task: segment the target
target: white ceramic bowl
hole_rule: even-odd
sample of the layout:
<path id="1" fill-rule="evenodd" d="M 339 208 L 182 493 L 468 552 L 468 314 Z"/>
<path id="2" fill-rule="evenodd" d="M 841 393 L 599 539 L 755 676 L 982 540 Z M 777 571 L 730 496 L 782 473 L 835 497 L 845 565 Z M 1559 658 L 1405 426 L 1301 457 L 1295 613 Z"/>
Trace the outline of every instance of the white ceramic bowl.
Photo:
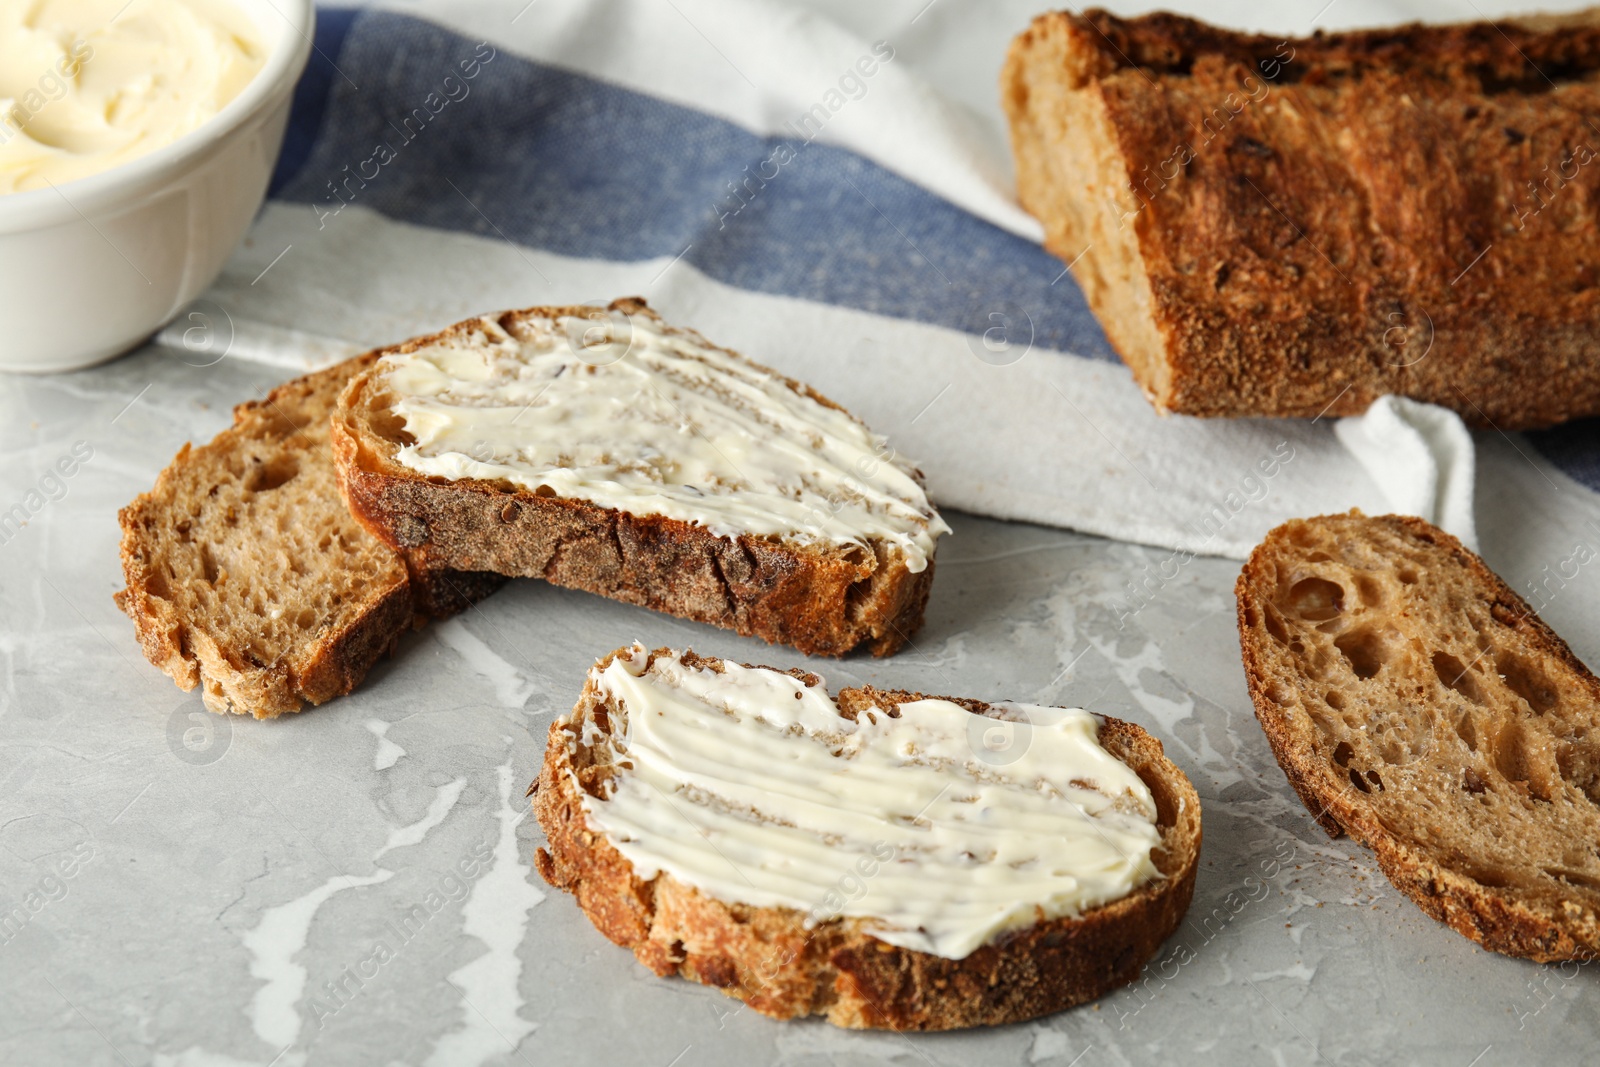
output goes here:
<path id="1" fill-rule="evenodd" d="M 294 88 L 309 56 L 314 25 L 313 0 L 233 0 L 256 24 L 269 53 L 265 65 L 244 91 L 204 125 L 169 145 L 117 167 L 54 188 L 0 195 L 0 370 L 38 372 L 70 370 L 105 361 L 137 345 L 170 320 L 213 281 L 259 209 L 282 144 Z"/>

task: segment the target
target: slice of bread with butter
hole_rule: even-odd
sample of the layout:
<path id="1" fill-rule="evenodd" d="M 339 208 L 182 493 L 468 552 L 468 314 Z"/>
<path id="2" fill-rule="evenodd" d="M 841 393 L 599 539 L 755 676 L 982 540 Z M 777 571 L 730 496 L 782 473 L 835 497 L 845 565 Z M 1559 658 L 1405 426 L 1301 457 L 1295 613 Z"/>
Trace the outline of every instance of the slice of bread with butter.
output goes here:
<path id="1" fill-rule="evenodd" d="M 572 713 L 553 722 L 533 806 L 549 842 L 535 857 L 545 881 L 571 892 L 596 927 L 661 977 L 676 974 L 719 988 L 773 1018 L 821 1015 L 841 1027 L 938 1030 L 1016 1022 L 1064 1009 L 1134 980 L 1186 912 L 1192 896 L 1201 837 L 1199 797 L 1159 743 L 1135 725 L 1074 710 L 934 697 L 868 688 L 846 689 L 831 698 L 819 676 L 634 645 L 598 660 Z"/>
<path id="2" fill-rule="evenodd" d="M 351 509 L 376 535 L 397 549 L 425 549 L 444 566 L 548 580 L 819 654 L 842 655 L 861 646 L 881 656 L 897 651 L 920 624 L 932 579 L 935 541 L 949 529 L 929 502 L 919 473 L 894 455 L 882 438 L 823 396 L 688 331 L 667 325 L 639 299 L 621 299 L 608 307 L 530 308 L 477 319 L 378 352 L 376 365 L 353 380 L 341 399 L 332 432 L 342 490 Z"/>

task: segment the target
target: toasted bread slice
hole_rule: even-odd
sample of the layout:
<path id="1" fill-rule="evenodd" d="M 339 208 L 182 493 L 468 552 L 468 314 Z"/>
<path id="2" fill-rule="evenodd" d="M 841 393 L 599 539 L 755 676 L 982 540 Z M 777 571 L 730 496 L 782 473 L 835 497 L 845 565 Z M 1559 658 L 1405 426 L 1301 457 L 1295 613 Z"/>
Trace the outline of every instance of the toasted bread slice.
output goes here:
<path id="1" fill-rule="evenodd" d="M 1346 833 L 1373 849 L 1390 881 L 1433 917 L 1495 952 L 1542 961 L 1592 957 L 1600 947 L 1600 683 L 1520 597 L 1452 536 L 1415 517 L 1350 514 L 1287 522 L 1269 533 L 1244 566 L 1236 591 L 1244 667 L 1257 715 L 1281 766 L 1307 808 L 1331 835 Z"/>
<path id="2" fill-rule="evenodd" d="M 1161 410 L 1206 416 L 1358 415 L 1382 394 L 1400 394 L 1452 408 L 1473 424 L 1527 429 L 1600 413 L 1600 228 L 1592 222 L 1600 180 L 1600 8 L 1570 15 L 1444 26 L 1422 25 L 1294 39 L 1236 33 L 1166 13 L 1123 19 L 1100 10 L 1043 14 L 1012 44 L 1002 77 L 1023 205 L 1044 224 L 1047 248 L 1069 262 L 1090 306 L 1151 401 Z"/>
<path id="3" fill-rule="evenodd" d="M 920 625 L 932 580 L 934 540 L 948 529 L 927 501 L 918 472 L 901 464 L 879 438 L 819 393 L 661 321 L 640 299 L 623 299 L 608 307 L 534 308 L 466 322 L 379 352 L 380 364 L 356 377 L 342 396 L 333 429 L 334 451 L 346 502 L 371 531 L 396 549 L 424 548 L 442 565 L 547 580 L 818 654 L 841 655 L 862 646 L 881 656 L 897 651 Z M 431 423 L 454 416 L 456 441 L 419 442 L 399 408 L 418 396 L 397 394 L 392 374 L 415 354 L 438 362 L 474 360 L 467 386 L 494 380 L 515 399 L 473 397 L 426 413 Z M 815 463 L 839 435 L 850 435 L 855 463 L 827 468 L 844 481 L 827 496 L 802 484 L 761 484 L 764 448 L 789 460 L 810 449 Z M 860 513 L 881 517 L 885 507 L 908 532 L 901 542 L 840 526 L 858 502 Z M 570 338 L 588 328 L 623 331 L 628 354 L 598 360 Z M 666 371 L 637 354 L 644 335 L 687 348 Z M 770 410 L 774 398 L 804 411 L 804 435 L 786 439 L 787 427 Z M 585 420 L 596 395 L 566 389 L 611 390 L 609 416 Z M 778 504 L 798 510 L 797 529 L 778 521 L 762 527 Z M 437 400 L 445 376 L 429 365 L 425 400 Z M 874 471 L 898 480 L 904 499 L 877 490 Z M 645 448 L 627 436 L 640 425 L 656 433 Z M 686 409 L 685 398 L 706 399 L 705 409 Z M 696 500 L 720 510 L 698 514 Z"/>
<path id="4" fill-rule="evenodd" d="M 350 515 L 339 496 L 328 439 L 329 416 L 345 383 L 377 358 L 369 354 L 286 383 L 259 400 L 237 406 L 233 425 L 199 448 L 186 444 L 149 490 L 119 512 L 125 590 L 114 595 L 120 608 L 132 618 L 145 656 L 187 691 L 199 684 L 208 709 L 269 718 L 348 693 L 403 632 L 429 618 L 450 615 L 501 585 L 502 577 L 437 569 L 422 552 L 400 555 L 373 537 Z"/>
<path id="5" fill-rule="evenodd" d="M 942 708 L 965 728 L 972 749 L 955 763 L 944 762 L 938 735 L 922 731 L 916 751 L 935 776 L 905 790 L 903 779 L 872 779 L 881 788 L 846 788 L 832 767 L 819 779 L 797 771 L 806 759 L 767 760 L 758 751 L 771 737 L 736 755 L 747 789 L 739 792 L 737 770 L 707 784 L 666 790 L 636 769 L 655 759 L 629 726 L 629 715 L 651 715 L 613 692 L 607 670 L 620 659 L 632 677 L 736 672 L 735 692 L 727 713 L 767 720 L 812 699 L 825 727 L 798 744 L 816 746 L 820 738 L 852 753 L 817 756 L 824 763 L 860 765 L 886 755 L 914 766 L 920 757 L 878 732 L 853 749 L 849 728 L 918 730 L 929 721 L 919 693 L 845 688 L 832 700 L 817 676 L 634 646 L 599 660 L 573 712 L 553 724 L 532 807 L 549 839 L 535 861 L 546 882 L 571 892 L 597 929 L 662 977 L 676 974 L 717 988 L 774 1018 L 820 1016 L 851 1029 L 941 1030 L 1016 1022 L 1081 1004 L 1133 980 L 1182 919 L 1192 895 L 1201 838 L 1199 797 L 1157 741 L 1136 726 L 1110 718 L 1078 720 L 1106 769 L 1134 773 L 1148 791 L 1143 854 L 1115 843 L 1116 817 L 1080 806 L 1073 789 L 1110 791 L 1050 765 L 1032 782 L 1033 771 L 1012 770 L 1010 785 L 1039 804 L 1026 834 L 1009 828 L 969 855 L 940 856 L 969 827 L 1006 818 L 1007 763 L 988 761 L 985 732 L 1016 716 L 1015 709 L 962 699 Z M 1147 865 L 1144 881 L 1132 878 L 1072 912 L 1047 896 L 1025 896 L 993 868 L 1033 872 L 1035 893 L 1075 887 L 1072 875 L 1135 859 Z M 941 908 L 962 908 L 989 892 L 1013 910 L 1011 921 L 969 928 L 953 939 Z M 623 853 L 640 848 L 674 850 L 708 840 L 709 883 L 693 874 L 694 860 L 643 871 Z M 1073 871 L 1029 862 L 1041 836 L 1052 841 L 1079 836 L 1102 850 Z M 670 750 L 673 765 L 729 768 L 708 733 L 690 726 L 692 740 Z M 656 804 L 660 833 L 631 829 L 608 810 L 629 791 Z M 921 917 L 893 930 L 870 909 L 881 904 Z M 899 862 L 932 854 L 947 865 L 894 873 Z M 818 727 L 814 721 L 775 729 L 782 744 Z M 775 826 L 781 848 L 764 847 L 746 833 Z M 807 794 L 826 777 L 828 804 L 806 807 Z M 920 910 L 925 885 L 950 894 L 938 905 Z M 719 716 L 723 697 L 714 695 L 697 710 Z M 869 839 L 877 861 L 858 849 Z"/>

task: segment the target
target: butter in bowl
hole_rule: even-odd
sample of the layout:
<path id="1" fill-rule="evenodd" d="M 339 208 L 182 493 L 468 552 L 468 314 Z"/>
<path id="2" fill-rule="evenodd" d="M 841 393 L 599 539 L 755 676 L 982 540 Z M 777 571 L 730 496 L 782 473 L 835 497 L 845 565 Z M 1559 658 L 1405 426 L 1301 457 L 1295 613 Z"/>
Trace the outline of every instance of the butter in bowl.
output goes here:
<path id="1" fill-rule="evenodd" d="M 0 0 L 0 320 L 7 324 L 0 346 L 0 370 L 42 372 L 88 367 L 136 346 L 175 315 L 213 281 L 262 202 L 282 141 L 295 83 L 308 60 L 314 14 L 310 0 L 277 7 L 267 0 Z"/>

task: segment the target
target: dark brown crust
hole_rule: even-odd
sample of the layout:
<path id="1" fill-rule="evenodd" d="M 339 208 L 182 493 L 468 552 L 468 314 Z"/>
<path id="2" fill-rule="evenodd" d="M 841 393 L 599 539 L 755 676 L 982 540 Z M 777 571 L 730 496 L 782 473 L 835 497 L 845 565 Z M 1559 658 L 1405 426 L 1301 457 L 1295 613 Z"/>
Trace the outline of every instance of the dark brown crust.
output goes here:
<path id="1" fill-rule="evenodd" d="M 572 893 L 597 929 L 662 977 L 675 974 L 717 988 L 775 1019 L 822 1015 L 841 1028 L 919 1031 L 998 1025 L 1034 1018 L 1094 999 L 1133 980 L 1181 921 L 1192 897 L 1201 837 L 1199 798 L 1182 772 L 1164 757 L 1160 743 L 1136 726 L 1107 718 L 1101 730 L 1101 743 L 1140 774 L 1156 796 L 1163 843 L 1154 856 L 1164 877 L 1081 917 L 1049 920 L 985 946 L 959 961 L 889 945 L 870 936 L 859 919 L 833 919 L 807 930 L 798 910 L 725 905 L 663 874 L 644 882 L 604 837 L 586 830 L 565 721 L 554 723 L 532 805 L 549 843 L 536 854 L 536 865 L 547 883 Z M 837 698 L 847 713 L 872 704 L 892 708 L 921 695 L 868 689 L 844 689 Z M 583 722 L 604 706 L 591 682 L 581 696 L 572 719 Z M 584 788 L 596 788 L 606 770 L 587 762 L 575 770 Z M 716 668 L 720 662 L 687 654 L 684 662 Z M 981 701 L 957 700 L 977 715 L 988 709 Z M 797 670 L 788 672 L 820 685 L 816 677 Z M 603 666 L 626 649 L 600 660 Z"/>
<path id="2" fill-rule="evenodd" d="M 809 654 L 841 656 L 861 646 L 881 657 L 898 651 L 921 624 L 934 573 L 933 558 L 919 574 L 910 571 L 897 551 L 878 545 L 875 558 L 858 550 L 798 547 L 756 537 L 722 538 L 694 524 L 662 517 L 642 517 L 580 501 L 540 495 L 508 484 L 467 479 L 439 485 L 394 461 L 395 444 L 373 430 L 368 417 L 372 375 L 356 377 L 344 394 L 333 427 L 333 446 L 342 489 L 350 509 L 375 534 L 396 549 L 426 549 L 436 562 L 459 569 L 537 578 L 794 647 Z M 501 326 L 514 334 L 523 319 L 604 314 L 591 306 L 508 311 L 499 317 Z M 374 354 L 403 353 L 473 329 L 475 320 Z M 640 300 L 618 300 L 610 309 L 656 317 Z M 793 388 L 829 406 L 838 406 L 799 383 L 783 379 Z"/>
<path id="3" fill-rule="evenodd" d="M 458 572 L 439 566 L 423 551 L 399 553 L 380 581 L 364 590 L 367 601 L 358 616 L 344 627 L 320 626 L 306 633 L 301 647 L 279 662 L 260 665 L 218 642 L 203 619 L 187 618 L 158 593 L 160 563 L 158 537 L 203 504 L 186 498 L 178 483 L 179 470 L 252 445 L 243 428 L 250 424 L 290 419 L 284 411 L 297 411 L 326 394 L 325 411 L 348 379 L 370 366 L 376 357 L 369 353 L 280 385 L 260 400 L 237 405 L 233 425 L 203 447 L 186 443 L 150 489 L 118 512 L 122 533 L 120 554 L 126 588 L 113 595 L 118 607 L 133 620 L 143 654 L 186 691 L 204 683 L 205 705 L 212 710 L 269 718 L 351 692 L 406 630 L 455 613 L 504 584 L 499 575 Z M 332 457 L 325 446 L 303 453 L 331 465 Z M 337 498 L 326 501 L 330 509 L 344 506 Z"/>
<path id="4" fill-rule="evenodd" d="M 1517 631 L 1546 655 L 1562 664 L 1600 703 L 1600 684 L 1560 637 L 1476 555 L 1449 534 L 1416 517 L 1393 515 L 1369 518 L 1357 512 L 1289 522 L 1271 531 L 1245 564 L 1236 585 L 1237 613 L 1244 670 L 1256 714 L 1277 760 L 1304 805 L 1332 837 L 1346 833 L 1373 850 L 1386 877 L 1428 915 L 1495 952 L 1545 962 L 1600 956 L 1600 928 L 1593 913 L 1570 903 L 1564 908 L 1517 898 L 1484 885 L 1387 828 L 1358 791 L 1334 774 L 1326 753 L 1320 753 L 1291 722 L 1282 701 L 1273 697 L 1275 681 L 1263 608 L 1272 588 L 1270 569 L 1275 558 L 1281 558 L 1297 528 L 1309 524 L 1340 524 L 1345 537 L 1360 538 L 1364 525 L 1384 525 L 1428 546 L 1465 575 L 1473 593 L 1485 600 L 1495 620 Z"/>
<path id="5" fill-rule="evenodd" d="M 1530 429 L 1600 412 L 1600 21 L 1595 10 L 1561 18 L 1392 29 L 1290 40 L 1233 33 L 1167 13 L 1127 19 L 1094 10 L 1042 15 L 1013 43 L 1002 80 L 1024 205 L 1042 217 L 1050 250 L 1071 260 L 1097 315 L 1158 409 L 1207 416 L 1357 415 L 1377 397 L 1392 392 L 1454 408 L 1471 424 Z M 1069 138 L 1095 138 L 1117 162 L 1101 188 L 1056 189 L 1050 168 Z M 1118 197 L 1133 238 L 1090 243 L 1066 201 L 1094 211 Z M 1097 279 L 1116 275 L 1118 264 L 1149 284 L 1148 306 L 1118 322 Z M 1101 129 L 1064 128 L 1056 108 L 1066 92 L 1091 94 Z M 1566 179 L 1532 199 L 1529 186 L 1560 171 Z"/>

